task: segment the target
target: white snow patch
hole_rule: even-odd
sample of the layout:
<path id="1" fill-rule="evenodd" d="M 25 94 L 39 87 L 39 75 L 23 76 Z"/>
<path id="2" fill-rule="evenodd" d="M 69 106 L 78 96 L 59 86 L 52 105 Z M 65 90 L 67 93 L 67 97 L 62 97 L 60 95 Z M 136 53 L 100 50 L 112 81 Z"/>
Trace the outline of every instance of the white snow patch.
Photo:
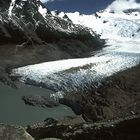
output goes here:
<path id="1" fill-rule="evenodd" d="M 115 1 L 110 5 L 106 8 L 110 11 L 115 11 L 117 13 L 121 13 L 124 11 L 122 10 L 131 9 L 135 9 L 140 8 L 140 3 L 137 3 L 136 0 L 117 0 Z"/>
<path id="2" fill-rule="evenodd" d="M 55 11 L 51 11 L 51 13 L 53 16 L 57 16 L 56 15 Z"/>
<path id="3" fill-rule="evenodd" d="M 39 9 L 39 11 L 43 17 L 46 17 L 47 11 L 47 9 L 42 7 L 40 4 L 38 11 Z"/>
<path id="4" fill-rule="evenodd" d="M 10 4 L 9 10 L 9 14 L 7 15 L 11 16 L 12 15 L 12 11 L 15 5 L 16 0 L 12 0 Z"/>
<path id="5" fill-rule="evenodd" d="M 62 11 L 59 15 L 59 17 L 63 18 L 65 15 L 64 11 L 63 13 Z"/>

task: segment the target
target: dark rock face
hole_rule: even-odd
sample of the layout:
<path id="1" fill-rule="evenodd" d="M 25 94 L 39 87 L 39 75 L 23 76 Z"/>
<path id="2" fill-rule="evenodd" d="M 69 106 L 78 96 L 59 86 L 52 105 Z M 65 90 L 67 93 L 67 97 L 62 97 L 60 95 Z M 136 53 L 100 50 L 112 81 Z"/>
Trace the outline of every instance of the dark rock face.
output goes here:
<path id="1" fill-rule="evenodd" d="M 9 78 L 8 74 L 5 69 L 6 68 L 4 68 L 0 66 L 0 81 L 7 85 L 8 85 L 14 88 L 17 88 L 16 84 L 14 84 L 12 80 Z"/>
<path id="2" fill-rule="evenodd" d="M 140 97 L 140 83 L 139 79 L 140 75 L 140 69 L 139 71 L 140 66 L 137 66 L 137 67 L 127 70 L 123 72 L 119 72 L 118 74 L 111 76 L 113 77 L 108 78 L 104 81 L 102 83 L 100 87 L 96 89 L 92 89 L 86 93 L 74 93 L 65 95 L 63 99 L 60 99 L 60 103 L 64 104 L 72 108 L 75 113 L 79 115 L 82 114 L 83 118 L 87 121 L 91 121 L 93 122 L 105 119 L 108 119 L 135 114 L 139 114 L 140 113 L 139 109 L 140 109 L 139 101 Z"/>
<path id="3" fill-rule="evenodd" d="M 134 12 L 136 12 L 140 13 L 140 8 L 135 8 L 137 9 L 129 9 L 122 11 L 125 13 L 130 14 Z"/>
<path id="4" fill-rule="evenodd" d="M 24 128 L 16 126 L 8 125 L 0 124 L 0 140 L 34 140 L 34 138 L 29 135 L 25 130 Z"/>
<path id="5" fill-rule="evenodd" d="M 0 11 L 5 12 L 3 11 L 7 10 L 10 5 L 10 2 L 13 0 L 3 0 L 5 1 L 0 1 Z"/>
<path id="6" fill-rule="evenodd" d="M 70 94 L 63 97 L 65 98 L 60 99 L 60 103 L 63 104 L 64 104 L 72 108 L 73 110 L 77 115 L 81 115 L 82 113 L 83 118 L 87 121 L 95 121 L 93 122 L 104 119 L 105 117 L 103 112 L 103 108 L 109 106 L 109 102 L 105 99 L 101 97 L 95 96 L 97 95 L 89 94 L 85 95 L 78 93 L 80 94 L 74 94 L 76 93 L 72 94 Z"/>
<path id="7" fill-rule="evenodd" d="M 37 95 L 35 96 L 25 96 L 21 99 L 23 99 L 25 103 L 26 104 L 34 106 L 45 107 L 54 107 L 59 106 L 59 103 L 56 101 L 52 99 L 51 99 L 48 97 Z"/>

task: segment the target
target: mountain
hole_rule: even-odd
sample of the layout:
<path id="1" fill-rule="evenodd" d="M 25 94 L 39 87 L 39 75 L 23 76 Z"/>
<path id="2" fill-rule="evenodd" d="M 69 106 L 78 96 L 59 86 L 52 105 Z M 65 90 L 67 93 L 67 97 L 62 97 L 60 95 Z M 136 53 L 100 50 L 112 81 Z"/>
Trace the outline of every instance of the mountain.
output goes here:
<path id="1" fill-rule="evenodd" d="M 110 38 L 119 39 L 139 39 L 140 35 L 140 14 L 139 15 L 140 9 L 127 9 L 120 13 L 116 13 L 113 11 L 108 10 L 110 9 L 105 9 L 105 10 L 97 12 L 97 13 L 90 15 L 82 15 L 78 12 L 72 13 L 65 13 L 71 21 L 75 24 L 83 25 L 83 26 L 91 28 L 94 31 L 98 34 L 100 34 L 102 38 L 106 39 Z M 58 16 L 61 17 L 62 13 L 59 13 Z"/>
<path id="2" fill-rule="evenodd" d="M 122 135 L 123 131 L 118 131 L 112 135 L 112 131 L 116 132 L 115 126 L 119 117 L 125 118 L 127 115 L 131 118 L 139 114 L 140 107 L 139 98 L 140 88 L 139 79 L 140 75 L 139 66 L 131 70 L 127 70 L 140 64 L 140 39 L 139 25 L 140 19 L 139 14 L 135 13 L 139 11 L 137 9 L 125 11 L 120 13 L 116 13 L 107 9 L 96 13 L 92 15 L 82 15 L 77 12 L 75 13 L 66 13 L 58 11 L 54 11 L 50 12 L 39 0 L 7 0 L 3 1 L 0 1 L 0 52 L 0 81 L 14 87 L 23 85 L 20 82 L 44 88 L 50 89 L 49 93 L 51 97 L 72 108 L 77 115 L 90 122 L 89 125 L 92 126 L 91 122 L 94 122 L 102 120 L 110 120 L 105 124 L 108 124 L 112 118 L 114 123 L 110 124 L 111 128 L 109 128 L 111 131 L 106 131 L 106 126 L 101 129 L 101 134 L 105 129 L 105 134 L 111 134 L 107 139 L 112 139 L 116 136 L 121 136 L 121 139 L 126 139 Z M 36 139 L 42 139 L 51 136 L 63 139 L 88 139 L 94 139 L 96 134 L 93 133 L 93 127 L 88 127 L 87 124 L 80 125 L 78 119 L 67 122 L 77 122 L 76 126 L 68 126 L 68 135 L 61 136 L 63 125 L 58 128 L 56 122 L 51 119 L 46 119 L 45 124 L 43 127 L 39 124 L 40 127 L 33 129 L 29 125 L 27 129 Z M 125 132 L 129 132 L 134 128 L 136 129 L 131 133 L 129 133 L 131 137 L 138 139 L 137 126 L 132 128 L 132 123 L 134 122 L 139 124 L 139 120 L 135 119 L 127 123 L 125 119 L 120 119 L 126 124 L 123 130 L 129 130 Z M 38 97 L 33 95 L 24 97 L 29 101 L 28 104 L 32 104 L 32 98 L 37 104 L 45 98 L 45 94 L 40 98 L 40 92 L 39 88 L 35 94 L 39 95 Z M 23 48 L 15 52 L 15 48 L 18 44 L 23 42 L 28 43 L 32 43 L 33 48 Z M 53 133 L 60 129 L 60 133 L 57 136 Z M 106 39 L 107 46 L 103 48 L 105 42 L 101 39 Z M 6 100 L 9 95 L 4 93 L 5 98 Z M 19 100 L 13 93 L 13 98 Z M 47 121 L 51 128 L 47 128 Z M 104 135 L 99 134 L 104 140 Z M 123 124 L 119 122 L 121 129 Z M 53 123 L 54 129 L 50 123 L 51 121 Z M 8 100 L 12 105 L 12 100 Z M 97 51 L 94 49 L 101 48 Z M 75 129 L 78 125 L 80 128 Z M 47 94 L 47 90 L 43 92 Z M 76 132 L 71 130 L 74 128 Z M 78 57 L 85 57 L 83 58 L 76 58 Z M 41 102 L 43 107 L 45 105 Z M 80 129 L 80 138 L 79 135 L 79 131 Z M 129 129 L 127 129 L 129 123 Z M 8 93 L 10 92 L 8 88 Z M 2 100 L 4 99 L 2 95 Z M 59 110 L 60 115 L 61 110 Z"/>
<path id="3" fill-rule="evenodd" d="M 61 39 L 69 39 L 86 40 L 93 39 L 95 44 L 100 44 L 100 40 L 96 34 L 93 31 L 91 35 L 91 31 L 89 29 L 82 26 L 73 24 L 70 20 L 61 19 L 61 18 L 56 15 L 52 15 L 50 11 L 38 0 L 6 0 L 0 2 L 0 37 L 1 43 L 8 42 L 12 42 L 21 43 L 29 39 L 36 43 L 41 44 L 43 41 L 48 42 L 55 42 Z M 94 38 L 93 36 L 94 33 Z"/>
<path id="4" fill-rule="evenodd" d="M 51 44 L 47 44 L 44 49 L 37 47 L 35 51 L 28 55 L 27 59 L 25 61 L 25 57 L 29 51 L 21 57 L 19 56 L 20 60 L 16 66 L 17 67 L 28 65 L 28 66 L 19 68 L 13 70 L 14 75 L 20 75 L 25 82 L 45 87 L 55 91 L 59 93 L 59 91 L 70 91 L 82 89 L 87 89 L 91 84 L 100 82 L 103 78 L 110 76 L 115 73 L 121 70 L 124 70 L 139 64 L 139 54 L 140 50 L 139 48 L 140 26 L 139 28 L 140 20 L 140 15 L 136 15 L 132 12 L 131 14 L 124 13 L 126 12 L 116 13 L 108 9 L 101 11 L 91 15 L 82 15 L 78 12 L 74 13 L 66 13 L 58 11 L 53 11 L 51 12 L 44 7 L 40 1 L 36 0 L 26 1 L 16 0 L 9 4 L 10 5 L 6 11 L 6 13 L 2 12 L 3 21 L 1 22 L 2 26 L 3 32 L 7 38 L 11 38 L 15 41 L 21 41 L 29 39 L 35 43 L 40 44 L 44 41 Z M 106 44 L 108 46 L 95 52 L 94 50 L 103 46 L 103 41 L 99 38 L 106 39 Z M 79 57 L 87 57 L 80 59 L 73 59 L 50 62 L 46 62 L 48 61 L 72 58 L 76 58 Z M 14 56 L 14 61 L 10 62 L 12 63 L 16 60 Z M 38 51 L 39 49 L 43 49 L 39 52 Z M 22 57 L 22 66 L 21 63 L 21 59 Z M 9 62 L 10 60 L 5 61 Z M 100 37 L 97 35 L 98 33 Z"/>
<path id="5" fill-rule="evenodd" d="M 23 66 L 31 64 L 35 64 L 43 62 L 52 61 L 63 59 L 78 58 L 90 56 L 92 51 L 103 47 L 105 42 L 95 33 L 88 28 L 80 25 L 76 25 L 72 23 L 72 21 L 60 18 L 56 15 L 52 15 L 50 11 L 38 0 L 1 0 L 0 3 L 0 73 L 1 73 L 0 77 L 0 81 L 10 85 L 13 85 L 7 74 L 7 69 L 17 67 Z"/>
<path id="6" fill-rule="evenodd" d="M 92 32 L 95 32 L 100 35 L 101 38 L 106 40 L 106 46 L 98 51 L 92 52 L 91 51 L 92 57 L 77 59 L 73 59 L 65 60 L 50 62 L 42 63 L 34 65 L 30 65 L 26 67 L 23 67 L 13 70 L 13 75 L 20 75 L 22 80 L 23 81 L 29 84 L 37 85 L 53 90 L 57 92 L 56 96 L 61 96 L 61 90 L 62 94 L 66 92 L 75 91 L 83 91 L 97 86 L 101 84 L 100 82 L 106 78 L 118 72 L 135 66 L 139 64 L 140 60 L 140 49 L 139 45 L 140 41 L 139 39 L 140 35 L 140 15 L 136 15 L 132 12 L 131 14 L 124 13 L 126 12 L 116 13 L 107 9 L 104 10 L 91 15 L 82 15 L 78 12 L 74 13 L 67 13 L 55 11 L 52 12 L 53 15 L 56 15 L 63 19 L 65 15 L 75 24 L 84 26 L 89 28 Z M 56 66 L 59 65 L 59 67 Z"/>

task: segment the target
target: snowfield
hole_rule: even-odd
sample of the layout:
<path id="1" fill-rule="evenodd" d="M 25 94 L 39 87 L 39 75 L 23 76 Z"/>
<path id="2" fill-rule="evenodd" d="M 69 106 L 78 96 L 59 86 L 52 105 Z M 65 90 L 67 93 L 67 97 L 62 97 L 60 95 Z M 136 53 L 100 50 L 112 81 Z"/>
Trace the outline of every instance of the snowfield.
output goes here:
<path id="1" fill-rule="evenodd" d="M 66 13 L 69 18 L 73 21 L 73 23 L 82 25 L 90 28 L 95 31 L 102 36 L 100 37 L 102 38 L 107 38 L 114 37 L 112 38 L 120 37 L 125 39 L 129 38 L 134 39 L 139 39 L 140 37 L 140 13 L 134 13 L 127 15 L 129 14 L 123 13 L 110 13 L 107 9 L 105 10 L 92 15 L 79 15 L 81 14 L 77 12 L 73 13 Z M 62 17 L 61 15 L 60 17 Z"/>
<path id="2" fill-rule="evenodd" d="M 133 13 L 129 15 L 124 13 L 117 14 L 111 13 L 106 10 L 103 12 L 97 13 L 98 17 L 94 15 L 79 15 L 79 13 L 67 13 L 68 17 L 76 24 L 80 24 L 89 27 L 94 31 L 100 34 L 102 38 L 106 39 L 106 43 L 108 46 L 97 52 L 92 52 L 92 56 L 90 58 L 74 59 L 62 60 L 32 65 L 15 69 L 14 68 L 11 75 L 20 75 L 22 81 L 32 84 L 39 85 L 49 89 L 53 90 L 58 93 L 59 97 L 61 92 L 84 90 L 93 86 L 98 86 L 103 79 L 110 76 L 115 73 L 135 66 L 140 64 L 140 14 L 136 16 L 137 15 Z"/>

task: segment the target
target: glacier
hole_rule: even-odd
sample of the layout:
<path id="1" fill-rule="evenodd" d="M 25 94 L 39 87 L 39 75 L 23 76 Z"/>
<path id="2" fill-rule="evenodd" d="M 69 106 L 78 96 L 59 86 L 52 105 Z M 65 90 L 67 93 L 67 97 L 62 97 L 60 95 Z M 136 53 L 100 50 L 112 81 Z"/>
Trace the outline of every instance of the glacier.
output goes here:
<path id="1" fill-rule="evenodd" d="M 60 60 L 51 62 L 47 62 L 39 64 L 31 65 L 14 69 L 12 71 L 11 75 L 15 76 L 17 75 L 21 77 L 20 80 L 26 83 L 31 84 L 38 85 L 55 91 L 57 96 L 61 97 L 64 93 L 72 91 L 83 91 L 87 89 L 92 87 L 99 86 L 102 80 L 118 72 L 135 66 L 140 64 L 140 13 L 135 12 L 130 14 L 124 13 L 112 13 L 107 9 L 92 15 L 80 15 L 78 12 L 74 13 L 66 13 L 68 17 L 72 20 L 74 24 L 79 24 L 87 27 L 99 34 L 100 34 L 101 38 L 105 39 L 107 47 L 106 47 L 99 51 L 91 52 L 91 57 L 87 58 L 74 59 Z M 62 18 L 63 13 L 59 15 Z"/>

